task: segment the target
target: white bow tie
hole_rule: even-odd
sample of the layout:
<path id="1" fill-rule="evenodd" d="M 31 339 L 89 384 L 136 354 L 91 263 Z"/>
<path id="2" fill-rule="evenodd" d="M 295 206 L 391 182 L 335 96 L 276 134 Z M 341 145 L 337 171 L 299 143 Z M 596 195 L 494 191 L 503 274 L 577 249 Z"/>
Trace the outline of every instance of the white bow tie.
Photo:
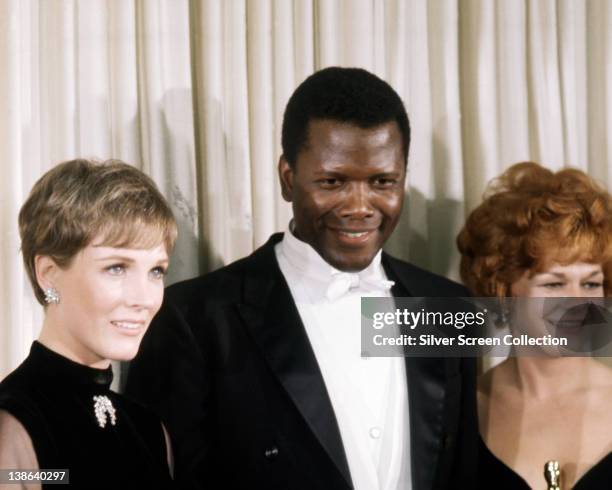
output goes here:
<path id="1" fill-rule="evenodd" d="M 374 276 L 362 276 L 357 273 L 343 273 L 332 275 L 331 283 L 328 286 L 326 292 L 327 299 L 331 301 L 335 301 L 343 296 L 351 290 L 359 289 L 370 291 L 377 291 L 384 292 L 389 291 L 394 284 L 394 281 L 387 280 Z"/>

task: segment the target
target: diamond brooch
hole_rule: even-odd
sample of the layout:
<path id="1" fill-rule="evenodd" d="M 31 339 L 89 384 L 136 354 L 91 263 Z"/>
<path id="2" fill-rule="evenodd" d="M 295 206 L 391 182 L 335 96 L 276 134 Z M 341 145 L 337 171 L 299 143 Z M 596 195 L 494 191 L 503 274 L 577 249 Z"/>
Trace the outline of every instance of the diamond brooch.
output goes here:
<path id="1" fill-rule="evenodd" d="M 116 411 L 114 407 L 108 397 L 104 395 L 98 395 L 93 397 L 94 403 L 94 410 L 98 423 L 101 428 L 105 427 L 107 423 L 107 416 L 110 420 L 111 425 L 116 425 Z"/>

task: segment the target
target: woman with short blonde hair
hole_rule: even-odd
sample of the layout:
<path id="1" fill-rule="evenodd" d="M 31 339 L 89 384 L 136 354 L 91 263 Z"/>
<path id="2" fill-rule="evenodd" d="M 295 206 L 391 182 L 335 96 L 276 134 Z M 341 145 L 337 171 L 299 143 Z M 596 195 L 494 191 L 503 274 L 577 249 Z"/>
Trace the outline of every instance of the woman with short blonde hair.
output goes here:
<path id="1" fill-rule="evenodd" d="M 45 310 L 41 333 L 24 362 L 0 383 L 0 468 L 25 469 L 69 469 L 70 484 L 83 488 L 167 488 L 172 485 L 168 466 L 171 461 L 169 440 L 158 418 L 143 407 L 110 390 L 112 375 L 111 360 L 130 360 L 136 355 L 140 342 L 163 299 L 163 279 L 177 234 L 176 224 L 170 208 L 150 178 L 135 168 L 120 161 L 94 162 L 86 160 L 72 160 L 52 168 L 35 184 L 18 217 L 24 263 L 36 297 Z"/>

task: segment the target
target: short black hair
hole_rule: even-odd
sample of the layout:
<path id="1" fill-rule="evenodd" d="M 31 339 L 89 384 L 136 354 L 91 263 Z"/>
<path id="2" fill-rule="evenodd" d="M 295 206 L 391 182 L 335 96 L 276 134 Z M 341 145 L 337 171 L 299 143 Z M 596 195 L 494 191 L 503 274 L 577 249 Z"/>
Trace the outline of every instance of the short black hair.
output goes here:
<path id="1" fill-rule="evenodd" d="M 362 128 L 370 128 L 392 121 L 396 122 L 402 136 L 405 164 L 407 160 L 410 140 L 410 129 L 408 117 L 402 100 L 392 87 L 386 82 L 368 71 L 358 68 L 329 67 L 316 72 L 307 78 L 299 85 L 290 98 L 285 109 L 282 128 L 282 144 L 283 156 L 290 166 L 294 166 L 299 152 L 306 142 L 309 122 L 316 119 L 325 119 L 354 124 Z"/>

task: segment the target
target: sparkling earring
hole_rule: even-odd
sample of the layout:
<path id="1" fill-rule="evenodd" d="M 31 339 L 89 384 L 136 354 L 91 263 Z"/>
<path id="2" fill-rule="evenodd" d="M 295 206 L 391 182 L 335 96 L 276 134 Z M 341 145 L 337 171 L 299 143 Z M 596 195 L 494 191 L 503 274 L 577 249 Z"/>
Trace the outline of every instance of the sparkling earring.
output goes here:
<path id="1" fill-rule="evenodd" d="M 495 321 L 495 323 L 496 327 L 500 328 L 504 328 L 508 327 L 509 321 L 509 311 L 506 307 L 502 307 Z"/>
<path id="2" fill-rule="evenodd" d="M 500 300 L 498 314 L 495 323 L 496 327 L 501 328 L 508 328 L 510 325 L 512 313 L 513 302 L 512 298 L 506 297 Z"/>
<path id="3" fill-rule="evenodd" d="M 59 293 L 55 288 L 51 287 L 44 289 L 45 301 L 48 304 L 59 304 L 60 302 L 60 298 Z"/>

